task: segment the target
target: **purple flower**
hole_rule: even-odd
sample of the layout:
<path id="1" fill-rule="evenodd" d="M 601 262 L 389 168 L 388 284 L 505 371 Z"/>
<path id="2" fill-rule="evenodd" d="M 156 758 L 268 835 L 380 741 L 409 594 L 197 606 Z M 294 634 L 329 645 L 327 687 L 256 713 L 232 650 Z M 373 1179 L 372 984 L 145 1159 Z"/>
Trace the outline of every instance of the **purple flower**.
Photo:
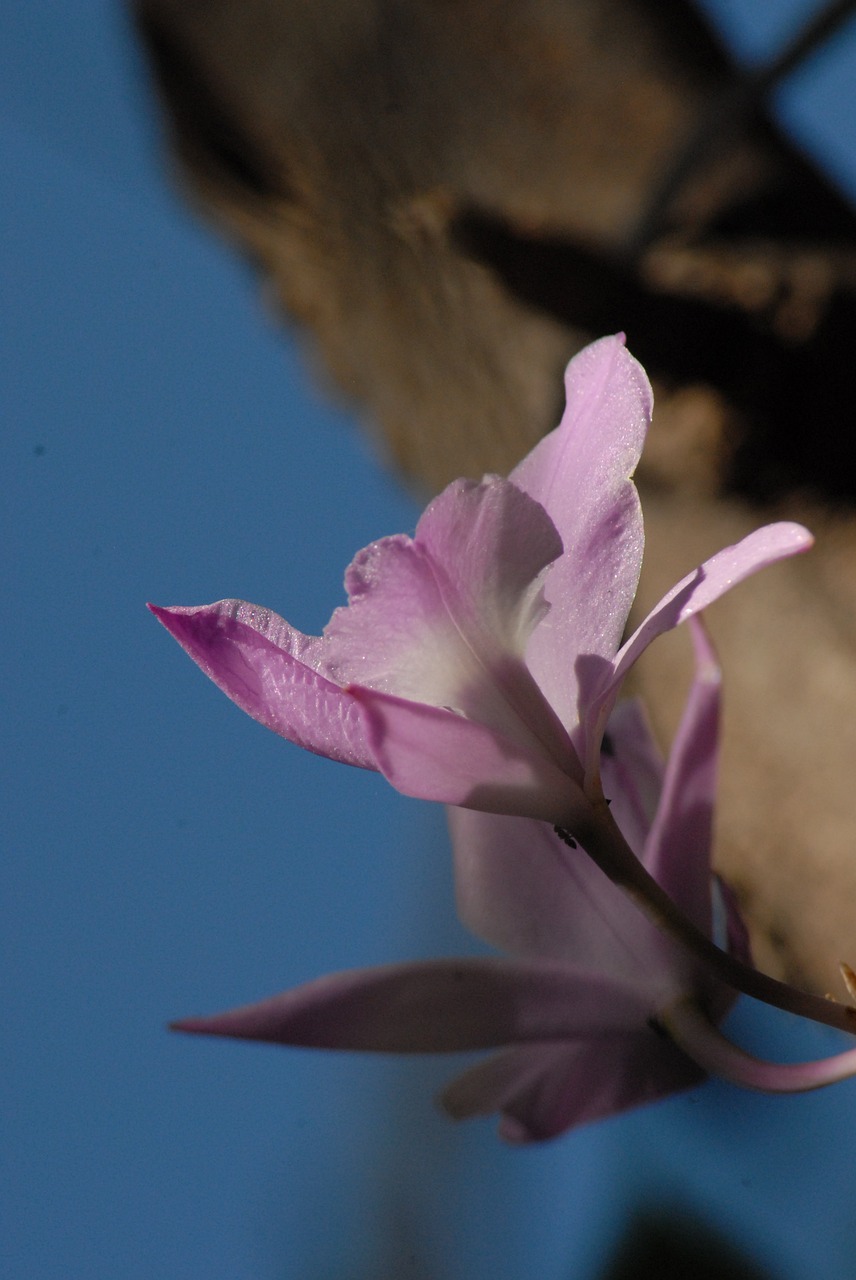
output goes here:
<path id="1" fill-rule="evenodd" d="M 509 957 L 452 959 L 390 965 L 329 975 L 259 1003 L 209 1017 L 182 1019 L 173 1028 L 186 1032 L 317 1048 L 407 1053 L 500 1049 L 451 1082 L 440 1095 L 443 1108 L 456 1119 L 499 1113 L 501 1137 L 516 1144 L 548 1139 L 579 1125 L 646 1103 L 700 1082 L 708 1071 L 747 1087 L 776 1093 L 812 1089 L 856 1073 L 856 1049 L 816 1063 L 782 1066 L 749 1058 L 715 1030 L 737 993 L 717 979 L 704 961 L 659 930 L 590 859 L 575 854 L 547 824 L 536 820 L 451 809 L 459 914 L 475 933 Z M 717 756 L 720 674 L 700 624 L 695 622 L 696 673 L 679 730 L 664 769 L 637 700 L 620 703 L 609 720 L 602 774 L 618 826 L 650 872 L 705 937 L 714 932 L 743 962 L 749 959 L 746 932 L 725 886 L 712 877 L 710 856 Z"/>
<path id="2" fill-rule="evenodd" d="M 386 537 L 359 552 L 345 574 L 349 605 L 336 610 L 322 637 L 307 637 L 267 610 L 234 599 L 194 608 L 154 608 L 156 615 L 212 680 L 252 717 L 299 745 L 337 760 L 379 770 L 404 794 L 493 813 L 533 817 L 574 831 L 590 817 L 592 802 L 599 800 L 600 739 L 626 673 L 653 638 L 690 617 L 759 568 L 810 546 L 809 532 L 792 522 L 769 525 L 708 560 L 675 587 L 622 646 L 621 641 L 637 585 L 643 546 L 642 515 L 632 477 L 650 420 L 651 392 L 645 373 L 617 338 L 606 338 L 581 352 L 567 368 L 567 409 L 559 427 L 535 447 L 508 479 L 454 482 L 428 506 L 413 537 Z"/>
<path id="3" fill-rule="evenodd" d="M 710 838 L 717 744 L 719 673 L 699 623 L 693 624 L 698 667 L 680 731 L 664 770 L 635 703 L 615 707 L 622 679 L 653 638 L 694 615 L 755 570 L 810 546 L 808 531 L 792 523 L 771 524 L 710 559 L 676 585 L 622 645 L 643 554 L 642 517 L 632 477 L 648 427 L 652 397 L 645 374 L 615 337 L 580 352 L 567 371 L 568 406 L 560 426 L 531 452 L 509 477 L 455 482 L 427 507 L 413 537 L 385 537 L 358 553 L 345 575 L 349 604 L 335 612 L 322 637 L 306 637 L 270 611 L 238 601 L 154 611 L 194 660 L 245 711 L 292 742 L 340 761 L 381 771 L 402 793 L 451 804 L 460 914 L 467 925 L 508 958 L 439 961 L 333 975 L 246 1009 L 176 1024 L 184 1030 L 303 1045 L 402 1052 L 501 1048 L 446 1089 L 444 1104 L 454 1116 L 500 1111 L 504 1135 L 517 1141 L 540 1138 L 686 1086 L 710 1068 L 753 1087 L 808 1088 L 851 1069 L 850 1056 L 794 1069 L 754 1063 L 719 1036 L 716 1026 L 739 989 L 838 1026 L 849 1026 L 850 1011 L 776 983 L 748 966 L 737 912 L 719 894 L 725 952 L 714 944 Z"/>
<path id="4" fill-rule="evenodd" d="M 658 1014 L 688 997 L 716 1021 L 726 1012 L 734 993 L 713 981 L 690 953 L 662 934 L 591 860 L 571 851 L 545 822 L 458 809 L 449 811 L 455 846 L 459 912 L 472 931 L 510 956 L 506 959 L 464 959 L 397 965 L 329 976 L 251 1007 L 176 1024 L 180 1030 L 318 1047 L 409 1052 L 501 1048 L 453 1082 L 443 1093 L 442 1104 L 455 1117 L 500 1112 L 502 1136 L 514 1141 L 541 1139 L 698 1082 L 704 1073 L 657 1028 Z M 708 936 L 712 929 L 710 848 L 719 694 L 719 674 L 699 629 L 697 674 L 665 772 L 637 701 L 621 703 L 610 719 L 602 774 L 614 817 L 651 872 L 674 893 L 676 902 Z M 731 929 L 740 946 L 745 943 L 735 914 Z"/>

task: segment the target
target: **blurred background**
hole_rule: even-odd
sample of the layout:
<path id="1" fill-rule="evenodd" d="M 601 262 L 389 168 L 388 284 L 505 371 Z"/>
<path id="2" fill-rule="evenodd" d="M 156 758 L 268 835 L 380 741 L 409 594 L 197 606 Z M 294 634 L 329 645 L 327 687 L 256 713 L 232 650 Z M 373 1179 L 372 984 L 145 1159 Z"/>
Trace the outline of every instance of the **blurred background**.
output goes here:
<path id="1" fill-rule="evenodd" d="M 758 1276 L 851 1280 L 856 1271 L 856 1201 L 851 1166 L 856 1084 L 789 1101 L 754 1097 L 717 1084 L 525 1152 L 500 1146 L 491 1121 L 456 1127 L 437 1113 L 431 1096 L 460 1062 L 361 1058 L 182 1038 L 165 1032 L 170 1017 L 225 1009 L 336 968 L 476 949 L 454 918 L 443 812 L 399 797 L 377 778 L 300 753 L 245 718 L 196 672 L 143 608 L 146 601 L 195 604 L 233 594 L 277 609 L 305 631 L 318 631 L 342 598 L 341 573 L 355 550 L 376 536 L 412 528 L 419 512 L 323 392 L 298 341 L 265 316 L 252 275 L 197 221 L 170 186 L 144 70 L 121 6 L 101 0 L 32 0 L 0 14 L 0 131 L 6 192 L 3 242 L 3 549 L 7 587 L 3 839 L 4 1271 L 10 1278 L 105 1277 L 210 1280 L 423 1277 L 435 1280 L 600 1277 L 612 1264 L 638 1218 L 686 1222 L 731 1242 Z M 852 24 L 776 94 L 777 115 L 844 188 L 856 194 L 856 24 Z M 740 59 L 768 57 L 812 3 L 707 3 Z M 741 1006 L 732 1017 L 732 1032 L 755 1051 L 804 1057 L 835 1051 L 835 1035 Z"/>

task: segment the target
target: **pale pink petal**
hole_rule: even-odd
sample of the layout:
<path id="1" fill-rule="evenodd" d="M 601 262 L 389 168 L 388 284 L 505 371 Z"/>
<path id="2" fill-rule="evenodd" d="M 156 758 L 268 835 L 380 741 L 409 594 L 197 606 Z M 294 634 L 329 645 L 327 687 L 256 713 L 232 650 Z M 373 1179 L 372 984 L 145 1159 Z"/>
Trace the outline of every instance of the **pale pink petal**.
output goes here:
<path id="1" fill-rule="evenodd" d="M 651 612 L 617 654 L 615 661 L 616 675 L 625 672 L 655 636 L 675 627 L 711 604 L 731 588 L 761 569 L 809 549 L 813 544 L 812 534 L 801 525 L 791 522 L 777 522 L 756 530 L 734 545 L 721 550 L 678 583 Z"/>
<path id="2" fill-rule="evenodd" d="M 699 1082 L 704 1075 L 690 1059 L 646 1026 L 638 1026 L 609 1044 L 592 1042 L 519 1045 L 492 1056 L 453 1081 L 442 1093 L 440 1102 L 453 1118 L 461 1119 L 476 1115 L 501 1114 L 500 1133 L 508 1142 L 525 1143 L 550 1139 L 575 1127 L 655 1100 Z"/>
<path id="3" fill-rule="evenodd" d="M 404 698 L 439 705 L 456 705 L 460 690 L 478 681 L 483 671 L 447 607 L 436 568 L 426 550 L 403 534 L 375 541 L 358 553 L 345 575 L 351 601 L 348 606 L 337 609 L 324 631 L 322 669 L 337 685 L 359 684 Z"/>
<path id="4" fill-rule="evenodd" d="M 661 940 L 636 909 L 582 851 L 569 850 L 547 823 L 452 808 L 447 812 L 454 852 L 457 910 L 462 921 L 472 932 L 496 948 L 518 955 L 535 955 L 578 962 L 589 959 L 614 974 L 663 967 Z M 657 807 L 665 769 L 639 700 L 631 699 L 617 705 L 608 725 L 608 754 L 602 761 L 604 785 L 616 821 L 635 853 L 641 857 Z"/>
<path id="5" fill-rule="evenodd" d="M 644 849 L 659 801 L 664 775 L 663 759 L 653 738 L 643 705 L 639 699 L 631 698 L 617 703 L 608 723 L 601 750 L 601 774 L 604 794 L 610 801 L 612 815 L 632 850 L 644 861 Z"/>
<path id="6" fill-rule="evenodd" d="M 625 895 L 580 849 L 570 850 L 545 822 L 451 809 L 448 816 L 453 841 L 457 906 L 460 919 L 471 931 L 494 947 L 518 956 L 536 956 L 597 969 L 616 980 L 632 982 L 642 976 L 653 1002 L 660 1003 L 681 986 L 668 942 Z"/>
<path id="7" fill-rule="evenodd" d="M 758 529 L 734 545 L 723 549 L 681 580 L 656 606 L 617 653 L 604 686 L 598 690 L 594 702 L 598 712 L 612 700 L 631 667 L 656 637 L 679 625 L 718 599 L 733 587 L 762 568 L 809 549 L 813 543 L 812 535 L 803 527 L 793 522 L 779 522 Z"/>
<path id="8" fill-rule="evenodd" d="M 546 567 L 563 554 L 563 544 L 554 524 L 542 505 L 509 481 L 497 476 L 487 476 L 479 483 L 457 480 L 429 505 L 417 525 L 415 541 L 429 553 L 434 564 L 442 567 L 442 586 L 449 610 L 459 618 L 462 631 L 477 630 L 484 640 L 521 657 L 532 629 L 546 614 L 541 578 Z"/>
<path id="9" fill-rule="evenodd" d="M 708 1019 L 692 1001 L 684 1000 L 662 1014 L 662 1024 L 677 1044 L 707 1071 L 743 1088 L 768 1093 L 794 1093 L 811 1091 L 856 1076 L 856 1048 L 851 1048 L 823 1059 L 797 1063 L 775 1063 L 753 1057 L 728 1040 Z"/>
<path id="10" fill-rule="evenodd" d="M 352 685 L 350 691 L 365 710 L 366 739 L 378 767 L 396 789 L 413 797 L 503 814 L 521 814 L 572 825 L 582 810 L 589 811 L 578 783 L 561 770 L 536 739 L 521 743 L 522 732 L 513 740 L 496 730 L 445 709 L 411 702 Z"/>
<path id="11" fill-rule="evenodd" d="M 644 442 L 652 407 L 651 389 L 642 367 L 625 350 L 622 337 L 609 337 L 587 347 L 572 360 L 566 372 L 567 407 L 560 426 L 537 445 L 511 474 L 512 481 L 544 506 L 561 536 L 565 554 L 548 570 L 545 591 L 551 612 L 530 638 L 526 657 L 534 676 L 565 725 L 571 728 L 578 719 L 577 678 L 572 664 L 579 653 L 611 660 L 619 645 L 637 585 L 643 550 L 642 517 L 637 493 L 631 479 Z"/>
<path id="12" fill-rule="evenodd" d="M 563 966 L 485 959 L 420 961 L 329 975 L 259 1003 L 209 1017 L 184 1019 L 172 1025 L 180 1031 L 311 1047 L 392 1052 L 432 1052 L 480 1049 L 511 1043 L 579 1036 L 606 1038 L 617 1036 L 626 1025 L 642 1023 L 651 1010 L 643 990 L 608 981 L 602 975 Z"/>
<path id="13" fill-rule="evenodd" d="M 364 736 L 362 708 L 350 695 L 316 672 L 310 664 L 318 641 L 294 630 L 277 615 L 237 600 L 224 600 L 207 606 L 166 608 L 148 606 L 189 655 L 226 695 L 257 721 L 301 747 L 336 760 L 366 768 L 377 768 Z"/>
<path id="14" fill-rule="evenodd" d="M 456 904 L 459 918 L 470 931 L 493 947 L 517 956 L 534 956 L 563 960 L 574 941 L 576 918 L 581 904 L 565 866 L 564 847 L 548 823 L 451 807 L 447 813 L 454 854 Z M 602 951 L 612 945 L 611 931 L 591 958 L 597 966 Z M 599 915 L 594 929 L 596 938 L 600 937 L 601 921 Z M 583 854 L 584 863 L 605 879 Z"/>
<path id="15" fill-rule="evenodd" d="M 479 483 L 461 480 L 452 484 L 430 504 L 418 524 L 415 540 L 402 535 L 378 541 L 360 551 L 345 574 L 350 605 L 335 612 L 324 633 L 324 670 L 338 684 L 356 683 L 414 701 L 458 708 L 474 683 L 483 683 L 498 660 L 511 656 L 521 658 L 530 632 L 546 611 L 539 575 L 562 551 L 561 540 L 543 508 L 509 482 L 494 475 Z"/>
<path id="16" fill-rule="evenodd" d="M 699 619 L 692 619 L 690 623 L 695 653 L 696 670 L 681 722 L 668 759 L 659 807 L 645 849 L 644 860 L 649 871 L 689 919 L 709 937 L 712 930 L 711 903 L 711 857 L 718 760 L 721 675 L 715 654 Z"/>

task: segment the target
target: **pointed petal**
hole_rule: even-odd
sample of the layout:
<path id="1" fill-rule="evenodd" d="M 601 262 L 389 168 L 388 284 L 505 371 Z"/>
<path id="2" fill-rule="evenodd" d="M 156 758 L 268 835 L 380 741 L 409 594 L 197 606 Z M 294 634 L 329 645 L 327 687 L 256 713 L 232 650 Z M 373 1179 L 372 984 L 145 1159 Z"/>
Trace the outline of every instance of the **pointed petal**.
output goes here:
<path id="1" fill-rule="evenodd" d="M 454 809 L 448 812 L 454 850 L 457 909 L 463 924 L 489 944 L 517 956 L 535 956 L 598 970 L 613 980 L 645 985 L 652 1007 L 660 1007 L 663 992 L 680 990 L 683 977 L 667 943 L 633 903 L 604 874 L 581 849 L 569 850 L 546 823 Z"/>
<path id="2" fill-rule="evenodd" d="M 618 647 L 637 585 L 643 549 L 642 515 L 632 476 L 645 439 L 652 406 L 651 389 L 643 369 L 624 348 L 622 337 L 608 337 L 588 346 L 571 361 L 566 373 L 567 407 L 560 426 L 537 445 L 510 476 L 512 481 L 543 505 L 557 527 L 565 552 L 548 572 L 544 593 L 551 607 L 548 617 L 534 632 L 527 648 L 527 662 L 543 691 L 565 725 L 573 727 L 578 718 L 576 674 L 569 668 L 575 654 L 597 655 L 611 660 Z"/>
<path id="3" fill-rule="evenodd" d="M 209 1017 L 185 1019 L 173 1024 L 175 1030 L 310 1047 L 393 1052 L 432 1052 L 480 1049 L 508 1043 L 579 1035 L 602 1037 L 616 1036 L 626 1025 L 639 1025 L 651 1010 L 639 991 L 566 966 L 549 966 L 488 959 L 463 959 L 420 962 L 333 974 L 256 1004 Z"/>
<path id="4" fill-rule="evenodd" d="M 377 768 L 365 740 L 361 709 L 351 696 L 321 675 L 300 658 L 311 659 L 318 641 L 294 630 L 284 620 L 266 610 L 235 600 L 224 600 L 207 606 L 164 608 L 149 605 L 152 612 L 219 688 L 254 719 L 301 747 L 336 760 L 366 768 Z"/>
<path id="5" fill-rule="evenodd" d="M 644 861 L 649 871 L 689 919 L 709 937 L 712 931 L 711 905 L 713 818 L 717 779 L 721 682 L 721 674 L 714 651 L 699 618 L 693 618 L 690 624 L 695 653 L 696 670 L 681 722 L 669 754 L 660 802 L 645 850 Z"/>
<path id="6" fill-rule="evenodd" d="M 691 1060 L 645 1026 L 615 1040 L 595 1043 L 518 1045 L 484 1061 L 453 1081 L 441 1094 L 441 1105 L 456 1119 L 501 1112 L 500 1134 L 509 1142 L 524 1143 L 549 1139 L 575 1127 L 655 1100 L 699 1082 L 704 1076 Z"/>
<path id="7" fill-rule="evenodd" d="M 605 722 L 622 683 L 629 670 L 656 637 L 677 626 L 712 603 L 734 586 L 761 569 L 810 548 L 813 542 L 812 535 L 800 525 L 790 522 L 779 522 L 758 529 L 735 545 L 722 550 L 685 577 L 663 598 L 620 649 L 607 673 L 592 663 L 593 680 L 590 691 L 582 697 L 588 708 L 586 714 L 586 748 L 591 753 L 598 740 L 597 726 Z"/>
<path id="8" fill-rule="evenodd" d="M 813 536 L 802 526 L 792 522 L 778 522 L 758 529 L 733 546 L 724 548 L 679 582 L 651 612 L 617 654 L 614 664 L 615 680 L 620 680 L 655 637 L 675 627 L 711 604 L 733 587 L 756 572 L 781 560 L 808 550 L 813 544 Z"/>
<path id="9" fill-rule="evenodd" d="M 560 769 L 534 738 L 528 747 L 496 730 L 442 708 L 406 701 L 353 685 L 349 691 L 364 709 L 367 742 L 379 769 L 396 789 L 413 797 L 499 813 L 541 817 L 550 822 L 573 822 L 581 805 L 589 809 L 579 785 Z"/>

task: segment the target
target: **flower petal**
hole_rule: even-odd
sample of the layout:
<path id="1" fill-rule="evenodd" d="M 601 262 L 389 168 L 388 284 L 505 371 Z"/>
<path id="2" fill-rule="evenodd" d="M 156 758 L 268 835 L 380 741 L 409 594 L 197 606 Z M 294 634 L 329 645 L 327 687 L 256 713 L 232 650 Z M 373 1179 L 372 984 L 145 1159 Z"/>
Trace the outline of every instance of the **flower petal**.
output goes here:
<path id="1" fill-rule="evenodd" d="M 677 626 L 708 606 L 736 585 L 757 571 L 795 554 L 808 550 L 813 544 L 812 535 L 803 527 L 793 522 L 779 522 L 762 527 L 732 546 L 723 549 L 681 580 L 656 606 L 617 653 L 610 669 L 604 671 L 600 664 L 589 664 L 593 677 L 591 689 L 582 695 L 585 705 L 587 768 L 591 762 L 588 758 L 599 746 L 598 725 L 603 725 L 610 712 L 621 685 L 631 667 L 656 637 Z"/>
<path id="2" fill-rule="evenodd" d="M 461 480 L 451 485 L 426 509 L 413 540 L 402 535 L 375 542 L 358 554 L 346 573 L 350 605 L 336 611 L 324 632 L 319 670 L 338 685 L 358 685 L 413 702 L 452 709 L 528 745 L 540 740 L 564 769 L 581 777 L 581 770 L 566 732 L 522 660 L 529 633 L 545 613 L 541 578 L 544 568 L 562 552 L 561 540 L 542 506 L 507 481 L 493 475 L 478 483 Z"/>
<path id="3" fill-rule="evenodd" d="M 588 805 L 578 784 L 560 769 L 536 740 L 525 746 L 492 728 L 442 708 L 403 700 L 353 685 L 348 691 L 364 708 L 367 742 L 379 769 L 396 789 L 413 797 L 502 814 L 520 814 L 573 825 L 582 805 L 588 813 Z"/>
<path id="4" fill-rule="evenodd" d="M 689 919 L 709 937 L 712 932 L 711 906 L 713 819 L 717 777 L 721 688 L 721 674 L 714 651 L 699 618 L 692 618 L 690 624 L 695 653 L 696 670 L 683 715 L 669 755 L 659 806 L 645 849 L 644 861 L 649 871 Z"/>
<path id="5" fill-rule="evenodd" d="M 214 683 L 254 719 L 301 747 L 336 760 L 366 768 L 377 768 L 365 739 L 362 708 L 349 694 L 316 672 L 307 662 L 312 660 L 318 641 L 292 629 L 285 621 L 269 611 L 235 600 L 225 600 L 201 607 L 148 607 Z"/>
<path id="6" fill-rule="evenodd" d="M 638 362 L 624 349 L 622 337 L 609 337 L 587 347 L 570 362 L 566 373 L 567 407 L 561 423 L 512 471 L 510 479 L 544 506 L 561 536 L 565 554 L 549 569 L 544 590 L 551 612 L 530 638 L 526 657 L 536 680 L 565 725 L 571 728 L 579 718 L 576 673 L 570 669 L 576 654 L 597 655 L 611 660 L 619 645 L 638 582 L 643 548 L 643 528 L 639 499 L 631 477 L 639 459 L 650 419 L 652 396 L 647 377 Z"/>
<path id="7" fill-rule="evenodd" d="M 545 611 L 540 576 L 547 565 L 561 555 L 562 543 L 550 518 L 540 505 L 503 478 L 491 476 L 478 483 L 462 480 L 453 483 L 430 504 L 421 518 L 414 539 L 401 535 L 374 542 L 357 554 L 345 575 L 350 604 L 336 611 L 325 631 L 325 671 L 337 683 L 362 685 L 435 706 L 460 706 L 460 691 L 507 654 L 521 657 L 530 632 Z"/>
<path id="8" fill-rule="evenodd" d="M 689 1058 L 645 1026 L 609 1043 L 547 1044 L 517 1045 L 476 1065 L 448 1085 L 441 1095 L 441 1104 L 454 1119 L 501 1112 L 500 1135 L 515 1144 L 546 1140 L 575 1127 L 657 1099 L 700 1082 L 705 1076 Z"/>
<path id="9" fill-rule="evenodd" d="M 642 702 L 636 698 L 629 698 L 618 703 L 612 713 L 603 739 L 601 755 L 601 775 L 605 795 L 610 801 L 612 815 L 632 850 L 644 861 L 644 850 L 659 801 L 664 775 L 664 763 L 653 737 Z"/>
<path id="10" fill-rule="evenodd" d="M 662 1024 L 676 1043 L 706 1070 L 740 1087 L 767 1093 L 793 1093 L 810 1091 L 856 1076 L 856 1047 L 818 1060 L 796 1063 L 776 1063 L 753 1057 L 726 1038 L 691 1000 L 684 1000 L 662 1014 Z"/>
<path id="11" fill-rule="evenodd" d="M 583 852 L 570 851 L 547 823 L 452 808 L 447 814 L 453 842 L 457 909 L 463 924 L 491 945 L 519 956 L 534 955 L 599 966 L 615 974 L 651 973 L 653 986 L 662 981 L 665 957 L 663 940 L 628 899 Z M 657 808 L 664 769 L 640 702 L 632 698 L 617 705 L 608 725 L 608 752 L 602 760 L 603 777 L 613 816 L 634 852 L 641 858 Z"/>
<path id="12" fill-rule="evenodd" d="M 537 1080 L 550 1072 L 557 1061 L 564 1062 L 573 1059 L 580 1047 L 576 1044 L 548 1042 L 511 1046 L 489 1056 L 451 1081 L 443 1090 L 439 1099 L 441 1106 L 453 1119 L 460 1120 L 502 1112 L 518 1096 L 532 1088 Z"/>
<path id="13" fill-rule="evenodd" d="M 463 924 L 489 944 L 519 957 L 534 956 L 596 969 L 609 979 L 644 986 L 652 1008 L 660 1007 L 667 993 L 684 989 L 684 966 L 675 962 L 673 947 L 582 850 L 569 850 L 545 822 L 451 809 L 448 814 L 454 850 L 457 909 Z"/>
<path id="14" fill-rule="evenodd" d="M 543 505 L 509 481 L 497 476 L 486 476 L 479 484 L 466 480 L 456 481 L 428 506 L 417 526 L 416 541 L 428 551 L 434 564 L 444 567 L 444 594 L 451 588 L 450 610 L 463 612 L 460 624 L 465 631 L 472 625 L 505 651 L 522 657 L 530 632 L 546 613 L 541 578 L 544 569 L 562 555 L 564 544 Z"/>
<path id="15" fill-rule="evenodd" d="M 601 975 L 564 966 L 486 959 L 433 960 L 332 974 L 264 1001 L 210 1017 L 184 1019 L 172 1025 L 175 1030 L 310 1047 L 391 1052 L 434 1052 L 478 1049 L 529 1040 L 547 1040 L 569 1036 L 615 1037 L 626 1025 L 638 1025 L 651 1012 L 642 994 L 628 986 L 610 982 Z"/>
<path id="16" fill-rule="evenodd" d="M 533 956 L 562 960 L 567 959 L 567 946 L 573 946 L 575 920 L 581 908 L 586 911 L 564 866 L 564 848 L 549 824 L 528 819 L 450 808 L 447 815 L 453 844 L 456 902 L 459 918 L 470 931 L 493 947 L 517 956 Z M 596 967 L 602 947 L 598 946 L 590 959 Z"/>

